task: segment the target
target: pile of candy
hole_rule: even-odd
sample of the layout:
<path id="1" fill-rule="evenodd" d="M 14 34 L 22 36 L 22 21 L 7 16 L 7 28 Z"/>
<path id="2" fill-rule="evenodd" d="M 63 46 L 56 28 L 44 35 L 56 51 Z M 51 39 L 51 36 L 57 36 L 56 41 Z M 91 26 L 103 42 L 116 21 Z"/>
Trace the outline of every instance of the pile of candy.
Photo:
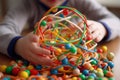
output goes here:
<path id="1" fill-rule="evenodd" d="M 85 16 L 82 14 L 77 10 L 73 8 L 62 6 L 52 7 L 48 12 L 46 12 L 44 16 L 35 26 L 34 34 L 38 35 L 40 40 L 39 41 L 40 47 L 42 47 L 51 51 L 51 56 L 50 58 L 54 61 L 55 65 L 56 66 L 50 66 L 34 65 L 24 60 L 24 61 L 19 60 L 15 62 L 16 61 L 12 61 L 9 66 L 4 65 L 0 65 L 0 71 L 3 73 L 0 73 L 0 78 L 3 80 L 51 80 L 115 80 L 113 77 L 113 73 L 112 69 L 114 65 L 112 61 L 114 57 L 114 55 L 111 51 L 110 53 L 105 45 L 100 48 L 96 48 L 97 44 L 92 38 L 89 34 L 87 22 Z M 5 75 L 8 74 L 10 75 Z"/>

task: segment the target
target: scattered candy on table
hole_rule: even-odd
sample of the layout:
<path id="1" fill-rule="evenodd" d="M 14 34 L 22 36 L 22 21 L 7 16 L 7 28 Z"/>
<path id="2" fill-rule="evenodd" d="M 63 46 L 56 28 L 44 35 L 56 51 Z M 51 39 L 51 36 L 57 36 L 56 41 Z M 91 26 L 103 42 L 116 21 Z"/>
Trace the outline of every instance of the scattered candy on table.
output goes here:
<path id="1" fill-rule="evenodd" d="M 112 61 L 114 57 L 114 53 L 110 52 L 107 47 L 108 46 L 103 46 L 100 48 L 96 48 L 97 44 L 92 38 L 89 34 L 88 29 L 87 20 L 84 15 L 74 8 L 62 6 L 52 7 L 48 12 L 46 12 L 41 20 L 37 23 L 36 22 L 34 33 L 35 34 L 39 36 L 40 47 L 42 47 L 51 51 L 51 55 L 50 58 L 52 58 L 55 64 L 55 66 L 50 66 L 34 65 L 24 60 L 11 61 L 10 65 L 0 65 L 0 78 L 3 80 L 51 80 L 115 80 L 114 78 L 112 69 L 114 68 L 114 64 Z M 75 19 L 79 20 L 78 24 L 74 21 Z M 85 25 L 82 28 L 81 25 Z"/>

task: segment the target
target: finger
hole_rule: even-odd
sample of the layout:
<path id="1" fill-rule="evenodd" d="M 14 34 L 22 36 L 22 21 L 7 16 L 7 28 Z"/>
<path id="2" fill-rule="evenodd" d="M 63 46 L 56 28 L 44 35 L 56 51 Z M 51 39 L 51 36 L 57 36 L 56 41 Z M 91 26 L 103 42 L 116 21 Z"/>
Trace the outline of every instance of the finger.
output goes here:
<path id="1" fill-rule="evenodd" d="M 52 60 L 46 57 L 39 56 L 31 52 L 28 52 L 29 55 L 23 56 L 24 58 L 31 62 L 35 64 L 47 65 L 53 65 L 53 64 Z M 50 64 L 48 64 L 48 63 L 49 63 Z"/>
<path id="2" fill-rule="evenodd" d="M 37 35 L 33 34 L 32 41 L 35 42 L 39 42 L 39 37 Z"/>
<path id="3" fill-rule="evenodd" d="M 46 49 L 40 47 L 36 44 L 34 44 L 32 48 L 31 46 L 31 50 L 30 48 L 31 52 L 33 52 L 35 54 L 42 55 L 46 55 L 50 56 L 50 51 Z"/>
<path id="4" fill-rule="evenodd" d="M 88 28 L 88 29 L 91 34 L 93 32 L 98 28 L 92 25 L 91 24 Z"/>
<path id="5" fill-rule="evenodd" d="M 100 42 L 103 38 L 102 34 L 101 36 L 97 37 L 95 40 L 96 42 Z"/>
<path id="6" fill-rule="evenodd" d="M 89 20 L 87 20 L 88 28 L 88 32 L 91 33 L 96 30 L 95 28 L 97 27 L 94 27 L 94 25 L 93 21 Z"/>
<path id="7" fill-rule="evenodd" d="M 88 26 L 93 25 L 93 21 L 89 20 L 87 20 L 87 22 Z"/>
<path id="8" fill-rule="evenodd" d="M 99 32 L 98 31 L 94 31 L 91 35 L 93 39 L 97 38 L 99 36 Z"/>
<path id="9" fill-rule="evenodd" d="M 29 35 L 30 40 L 33 42 L 39 42 L 39 37 L 31 32 Z"/>
<path id="10" fill-rule="evenodd" d="M 30 53 L 30 57 L 28 58 L 30 62 L 31 61 L 36 64 L 46 65 L 50 66 L 54 65 L 52 60 L 49 58 L 41 56 L 39 56 L 33 53 Z"/>

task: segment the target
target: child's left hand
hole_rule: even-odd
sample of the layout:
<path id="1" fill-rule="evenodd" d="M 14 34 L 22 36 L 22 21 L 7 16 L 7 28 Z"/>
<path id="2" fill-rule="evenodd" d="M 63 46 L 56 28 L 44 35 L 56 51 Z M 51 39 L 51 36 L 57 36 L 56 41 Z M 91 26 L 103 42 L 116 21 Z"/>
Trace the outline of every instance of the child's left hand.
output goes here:
<path id="1" fill-rule="evenodd" d="M 97 42 L 99 42 L 106 36 L 107 32 L 104 26 L 100 23 L 95 21 L 89 20 L 87 20 L 88 28 L 88 32 L 89 30 L 91 37 L 92 35 L 92 39 L 93 39 Z"/>

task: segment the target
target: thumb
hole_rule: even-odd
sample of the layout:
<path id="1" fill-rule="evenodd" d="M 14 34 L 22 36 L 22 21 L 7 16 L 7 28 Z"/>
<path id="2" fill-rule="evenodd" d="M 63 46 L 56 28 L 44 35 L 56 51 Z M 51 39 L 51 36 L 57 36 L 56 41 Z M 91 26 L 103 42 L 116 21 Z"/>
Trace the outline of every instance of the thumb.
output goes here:
<path id="1" fill-rule="evenodd" d="M 30 40 L 33 42 L 39 42 L 39 36 L 36 35 L 32 33 L 30 33 Z"/>
<path id="2" fill-rule="evenodd" d="M 32 41 L 35 42 L 39 42 L 39 36 L 38 36 L 34 34 L 33 33 Z"/>

